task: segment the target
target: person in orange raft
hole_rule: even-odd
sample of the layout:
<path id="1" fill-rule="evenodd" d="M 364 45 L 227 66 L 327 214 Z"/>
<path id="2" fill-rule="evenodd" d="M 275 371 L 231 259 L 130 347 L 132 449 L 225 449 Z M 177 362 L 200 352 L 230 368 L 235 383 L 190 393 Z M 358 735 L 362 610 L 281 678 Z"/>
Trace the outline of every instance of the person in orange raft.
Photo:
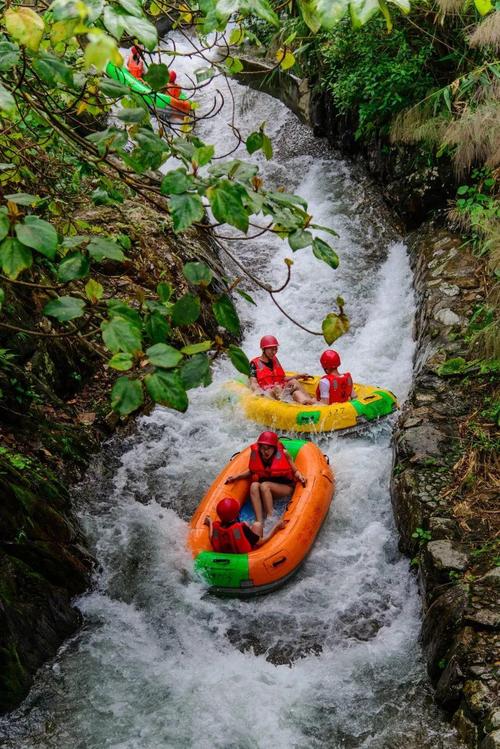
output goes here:
<path id="1" fill-rule="evenodd" d="M 341 363 L 340 357 L 336 351 L 332 350 L 325 350 L 320 357 L 320 362 L 326 374 L 320 380 L 316 392 L 317 401 L 323 404 L 343 403 L 356 397 L 353 388 L 353 382 L 350 373 L 340 374 L 337 370 Z"/>
<path id="2" fill-rule="evenodd" d="M 142 80 L 145 70 L 143 58 L 143 50 L 139 45 L 135 45 L 131 47 L 129 55 L 126 63 L 127 69 L 135 78 Z"/>
<path id="3" fill-rule="evenodd" d="M 237 500 L 232 497 L 225 497 L 217 503 L 216 510 L 219 519 L 213 523 L 209 515 L 205 517 L 204 522 L 209 528 L 209 536 L 214 551 L 221 553 L 247 553 L 268 540 L 282 527 L 283 523 L 279 522 L 263 537 L 253 531 L 251 525 L 239 519 L 240 506 Z"/>
<path id="4" fill-rule="evenodd" d="M 276 356 L 279 345 L 277 339 L 271 335 L 261 337 L 260 345 L 262 352 L 260 356 L 250 361 L 250 373 L 249 384 L 253 392 L 268 395 L 277 400 L 281 399 L 285 395 L 290 394 L 295 401 L 303 405 L 311 405 L 317 402 L 300 387 L 299 379 L 310 379 L 310 374 L 300 374 L 288 378 Z"/>
<path id="5" fill-rule="evenodd" d="M 228 476 L 225 483 L 232 483 L 241 479 L 251 479 L 250 490 L 250 497 L 256 520 L 251 529 L 262 538 L 264 527 L 263 520 L 273 514 L 273 500 L 290 496 L 293 492 L 296 481 L 306 486 L 306 478 L 297 468 L 292 459 L 278 438 L 277 434 L 271 431 L 264 431 L 258 438 L 256 443 L 252 445 L 248 469 L 240 474 Z"/>

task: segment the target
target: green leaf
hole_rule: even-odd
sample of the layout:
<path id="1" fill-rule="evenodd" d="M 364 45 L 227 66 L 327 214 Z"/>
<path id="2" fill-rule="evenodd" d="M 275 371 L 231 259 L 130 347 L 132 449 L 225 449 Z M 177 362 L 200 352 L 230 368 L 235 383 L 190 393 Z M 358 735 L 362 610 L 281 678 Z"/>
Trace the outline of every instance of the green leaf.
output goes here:
<path id="1" fill-rule="evenodd" d="M 332 268 L 335 269 L 338 267 L 339 261 L 338 257 L 334 250 L 325 242 L 319 238 L 315 238 L 312 243 L 313 249 L 313 254 L 319 259 L 320 259 Z"/>
<path id="2" fill-rule="evenodd" d="M 74 254 L 66 256 L 59 265 L 58 270 L 58 279 L 64 283 L 74 280 L 83 278 L 87 276 L 89 272 L 89 259 L 81 253 L 74 253 Z"/>
<path id="3" fill-rule="evenodd" d="M 131 90 L 128 86 L 121 83 L 117 81 L 110 79 L 103 78 L 99 83 L 99 87 L 102 92 L 107 96 L 113 98 L 121 98 L 119 97 L 130 95 Z"/>
<path id="4" fill-rule="evenodd" d="M 186 355 L 192 355 L 205 352 L 211 349 L 213 345 L 213 341 L 207 340 L 198 343 L 192 344 L 185 346 L 181 349 L 181 352 Z"/>
<path id="5" fill-rule="evenodd" d="M 257 306 L 256 303 L 252 297 L 246 292 L 236 287 L 235 291 L 243 298 L 248 302 L 256 306 Z"/>
<path id="6" fill-rule="evenodd" d="M 163 368 L 172 368 L 177 366 L 184 356 L 181 353 L 170 345 L 163 343 L 157 343 L 146 350 L 146 354 L 151 364 Z"/>
<path id="7" fill-rule="evenodd" d="M 63 83 L 69 87 L 74 86 L 74 69 L 63 62 L 60 58 L 48 53 L 39 53 L 38 58 L 33 62 L 33 66 L 39 76 L 50 86 L 56 86 L 57 83 Z"/>
<path id="8" fill-rule="evenodd" d="M 116 116 L 122 121 L 126 123 L 138 123 L 147 118 L 149 119 L 149 114 L 147 110 L 141 107 L 135 108 L 123 108 L 119 110 Z"/>
<path id="9" fill-rule="evenodd" d="M 272 158 L 273 152 L 272 144 L 270 138 L 265 134 L 263 134 L 263 141 L 262 148 L 264 155 L 266 158 L 266 160 L 270 160 Z"/>
<path id="10" fill-rule="evenodd" d="M 121 6 L 125 10 L 130 14 L 139 18 L 143 17 L 143 3 L 139 0 L 117 0 Z"/>
<path id="11" fill-rule="evenodd" d="M 298 0 L 298 6 L 303 19 L 306 24 L 315 35 L 321 27 L 321 20 L 318 14 L 314 0 Z"/>
<path id="12" fill-rule="evenodd" d="M 4 274 L 10 279 L 15 280 L 22 271 L 30 267 L 33 261 L 31 249 L 22 244 L 16 238 L 6 237 L 0 245 L 0 265 Z"/>
<path id="13" fill-rule="evenodd" d="M 204 215 L 204 209 L 200 196 L 185 193 L 180 195 L 173 195 L 169 201 L 169 207 L 172 215 L 174 231 L 177 233 L 185 229 L 195 222 L 201 221 Z"/>
<path id="14" fill-rule="evenodd" d="M 177 372 L 166 372 L 159 370 L 145 377 L 146 387 L 153 401 L 172 408 L 182 412 L 186 411 L 188 407 L 188 397 L 184 386 Z"/>
<path id="15" fill-rule="evenodd" d="M 285 70 L 289 69 L 295 65 L 295 57 L 290 50 L 279 49 L 276 53 L 276 59 L 279 64 L 281 69 Z"/>
<path id="16" fill-rule="evenodd" d="M 483 16 L 490 12 L 494 8 L 490 0 L 474 0 L 474 4 L 479 13 Z"/>
<path id="17" fill-rule="evenodd" d="M 52 260 L 55 258 L 58 242 L 57 232 L 51 224 L 35 216 L 26 216 L 22 224 L 16 224 L 15 231 L 17 237 L 23 244 L 36 250 L 45 256 Z"/>
<path id="18" fill-rule="evenodd" d="M 171 330 L 170 324 L 168 322 L 159 312 L 153 311 L 148 317 L 145 325 L 146 333 L 151 341 L 154 343 L 160 343 L 165 342 Z"/>
<path id="19" fill-rule="evenodd" d="M 343 314 L 329 313 L 323 321 L 322 324 L 322 330 L 325 341 L 329 345 L 332 343 L 349 330 L 349 322 L 347 317 Z"/>
<path id="20" fill-rule="evenodd" d="M 226 59 L 226 64 L 229 72 L 233 74 L 237 74 L 242 71 L 244 67 L 239 58 L 235 57 L 228 56 Z"/>
<path id="21" fill-rule="evenodd" d="M 328 227 L 321 225 L 311 223 L 308 227 L 312 228 L 326 232 L 332 235 L 333 236 L 338 237 L 339 235 L 335 230 L 330 227 Z"/>
<path id="22" fill-rule="evenodd" d="M 117 8 L 107 4 L 104 9 L 103 17 L 103 21 L 106 28 L 115 39 L 120 40 L 124 32 L 126 24 L 124 18 L 126 14 L 124 12 L 121 8 Z"/>
<path id="23" fill-rule="evenodd" d="M 131 354 L 127 353 L 116 353 L 108 362 L 108 366 L 116 370 L 121 371 L 126 371 L 132 368 L 133 364 L 133 358 Z"/>
<path id="24" fill-rule="evenodd" d="M 206 80 L 212 79 L 217 72 L 215 68 L 209 68 L 205 67 L 205 68 L 196 69 L 194 73 L 196 78 L 197 83 L 200 83 Z"/>
<path id="25" fill-rule="evenodd" d="M 290 248 L 294 251 L 296 251 L 312 244 L 313 240 L 313 235 L 308 231 L 298 229 L 288 234 L 288 241 Z"/>
<path id="26" fill-rule="evenodd" d="M 133 15 L 124 16 L 126 23 L 125 27 L 129 34 L 142 42 L 148 51 L 153 51 L 158 43 L 158 38 L 157 31 L 154 25 L 152 24 L 143 17 L 137 17 Z M 122 0 L 122 3 L 130 1 L 128 0 Z"/>
<path id="27" fill-rule="evenodd" d="M 10 222 L 6 211 L 3 206 L 0 210 L 0 240 L 3 240 L 8 234 L 10 227 Z"/>
<path id="28" fill-rule="evenodd" d="M 138 380 L 132 380 L 125 376 L 119 378 L 115 383 L 112 389 L 111 396 L 111 405 L 113 410 L 117 412 L 122 416 L 126 416 L 139 408 L 143 403 L 144 399 L 142 383 Z"/>
<path id="29" fill-rule="evenodd" d="M 248 376 L 250 375 L 250 363 L 246 355 L 241 348 L 231 344 L 228 349 L 229 357 L 234 367 L 240 372 Z"/>
<path id="30" fill-rule="evenodd" d="M 103 71 L 106 67 L 109 61 L 120 66 L 122 58 L 118 49 L 116 41 L 110 36 L 106 34 L 89 33 L 88 37 L 90 41 L 85 48 L 84 57 L 84 63 L 86 68 L 93 66 L 99 71 Z"/>
<path id="31" fill-rule="evenodd" d="M 0 72 L 5 72 L 16 66 L 19 62 L 20 58 L 20 53 L 18 45 L 7 41 L 0 41 Z"/>
<path id="32" fill-rule="evenodd" d="M 142 345 L 140 332 L 132 322 L 123 318 L 113 316 L 112 320 L 101 322 L 102 337 L 107 348 L 114 353 L 122 351 L 132 354 L 141 351 Z"/>
<path id="33" fill-rule="evenodd" d="M 110 318 L 118 317 L 119 318 L 123 318 L 127 320 L 140 332 L 142 328 L 142 319 L 140 313 L 118 299 L 109 299 L 107 303 L 108 305 L 108 310 Z"/>
<path id="34" fill-rule="evenodd" d="M 446 360 L 437 370 L 438 376 L 447 376 L 460 375 L 465 373 L 470 366 L 468 362 L 462 357 L 457 357 Z"/>
<path id="35" fill-rule="evenodd" d="M 9 34 L 16 42 L 32 51 L 37 51 L 39 47 L 44 33 L 45 27 L 44 21 L 35 11 L 28 7 L 18 7 L 5 10 L 4 19 L 5 26 Z"/>
<path id="36" fill-rule="evenodd" d="M 145 82 L 155 91 L 160 91 L 166 87 L 169 82 L 169 68 L 163 63 L 156 64 L 152 63 L 149 67 L 144 77 Z"/>
<path id="37" fill-rule="evenodd" d="M 44 314 L 55 318 L 60 322 L 70 321 L 83 315 L 85 307 L 85 303 L 83 300 L 69 296 L 64 296 L 52 300 L 46 304 L 43 310 Z"/>
<path id="38" fill-rule="evenodd" d="M 5 195 L 4 199 L 19 205 L 28 206 L 33 206 L 38 203 L 41 202 L 41 198 L 38 196 L 25 193 L 16 193 L 14 194 Z"/>
<path id="39" fill-rule="evenodd" d="M 172 286 L 168 283 L 164 282 L 160 282 L 156 287 L 156 291 L 162 303 L 168 302 L 171 296 L 172 292 Z"/>
<path id="40" fill-rule="evenodd" d="M 278 28 L 280 24 L 279 18 L 268 1 L 269 0 L 247 0 L 247 6 L 252 13 L 258 16 L 268 23 Z"/>
<path id="41" fill-rule="evenodd" d="M 250 155 L 262 148 L 263 142 L 263 132 L 257 131 L 250 134 L 247 139 L 245 144 L 247 150 Z"/>
<path id="42" fill-rule="evenodd" d="M 236 310 L 232 301 L 229 296 L 225 294 L 220 297 L 216 302 L 212 304 L 212 309 L 215 317 L 219 325 L 235 335 L 239 335 L 240 331 L 240 322 Z"/>
<path id="43" fill-rule="evenodd" d="M 199 297 L 189 293 L 188 293 L 183 296 L 173 305 L 172 312 L 172 323 L 177 326 L 181 326 L 194 323 L 199 317 L 201 310 L 201 306 Z"/>
<path id="44" fill-rule="evenodd" d="M 189 262 L 184 265 L 183 269 L 183 273 L 186 279 L 191 283 L 197 285 L 208 286 L 212 280 L 213 274 L 210 268 L 204 262 Z"/>
<path id="45" fill-rule="evenodd" d="M 90 279 L 85 286 L 85 292 L 88 299 L 93 303 L 95 303 L 101 299 L 103 295 L 104 291 L 103 286 L 98 282 L 93 279 Z"/>
<path id="46" fill-rule="evenodd" d="M 216 186 L 210 187 L 207 192 L 213 214 L 217 221 L 223 223 L 227 223 L 237 228 L 246 233 L 248 229 L 249 222 L 249 218 L 242 202 L 242 194 L 245 194 L 244 188 L 227 180 L 221 180 Z"/>
<path id="47" fill-rule="evenodd" d="M 100 262 L 105 259 L 109 259 L 121 262 L 121 261 L 125 260 L 125 256 L 122 250 L 117 243 L 111 240 L 100 237 L 97 237 L 92 239 L 87 248 L 90 256 L 97 261 Z"/>
<path id="48" fill-rule="evenodd" d="M 192 156 L 192 161 L 195 165 L 200 166 L 204 166 L 209 163 L 214 155 L 215 150 L 213 145 L 210 145 L 197 147 Z"/>
<path id="49" fill-rule="evenodd" d="M 186 169 L 181 168 L 167 172 L 161 183 L 161 193 L 164 195 L 179 195 L 186 192 L 193 187 L 194 183 L 193 177 L 187 173 Z"/>
<path id="50" fill-rule="evenodd" d="M 16 105 L 15 100 L 11 93 L 0 83 L 0 111 L 8 115 L 12 114 L 16 110 Z"/>
<path id="51" fill-rule="evenodd" d="M 198 353 L 183 364 L 180 370 L 180 378 L 186 390 L 203 385 L 207 385 L 211 383 L 210 363 L 208 358 L 205 353 Z"/>

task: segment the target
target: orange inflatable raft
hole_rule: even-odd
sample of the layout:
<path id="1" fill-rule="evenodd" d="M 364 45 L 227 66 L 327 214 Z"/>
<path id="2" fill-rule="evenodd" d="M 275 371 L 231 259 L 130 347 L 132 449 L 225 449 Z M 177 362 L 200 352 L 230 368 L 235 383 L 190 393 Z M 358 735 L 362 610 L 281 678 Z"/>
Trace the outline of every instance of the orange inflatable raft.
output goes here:
<path id="1" fill-rule="evenodd" d="M 248 553 L 236 554 L 217 553 L 212 550 L 208 528 L 203 521 L 207 515 L 216 520 L 216 505 L 225 496 L 235 497 L 241 508 L 240 519 L 251 523 L 255 519 L 249 498 L 249 479 L 244 479 L 225 485 L 225 480 L 229 475 L 244 472 L 249 466 L 250 446 L 235 455 L 218 476 L 206 494 L 191 521 L 188 537 L 188 544 L 195 560 L 195 570 L 210 586 L 210 591 L 222 595 L 244 597 L 269 592 L 286 582 L 298 569 L 306 557 L 327 514 L 334 490 L 334 479 L 328 460 L 314 443 L 303 440 L 282 439 L 283 443 L 298 468 L 307 479 L 306 486 L 296 484 L 290 499 L 274 506 L 286 524 L 266 542 Z"/>

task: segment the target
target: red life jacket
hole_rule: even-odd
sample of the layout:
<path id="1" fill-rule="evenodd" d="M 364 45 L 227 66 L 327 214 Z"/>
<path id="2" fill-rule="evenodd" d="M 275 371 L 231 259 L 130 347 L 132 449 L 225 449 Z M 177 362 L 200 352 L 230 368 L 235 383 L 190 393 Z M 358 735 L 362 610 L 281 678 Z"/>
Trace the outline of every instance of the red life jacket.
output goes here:
<path id="1" fill-rule="evenodd" d="M 252 546 L 246 537 L 243 530 L 243 523 L 239 522 L 234 523 L 228 527 L 223 527 L 219 521 L 213 521 L 213 527 L 212 538 L 211 540 L 214 551 L 222 553 L 230 553 L 234 554 L 241 553 L 246 553 L 252 550 Z"/>
<path id="2" fill-rule="evenodd" d="M 144 72 L 144 64 L 142 60 L 139 55 L 135 55 L 131 52 L 127 60 L 127 69 L 134 77 L 138 79 L 142 79 Z"/>
<path id="3" fill-rule="evenodd" d="M 272 371 L 258 356 L 251 361 L 255 365 L 257 382 L 262 389 L 268 389 L 272 387 L 276 384 L 284 385 L 286 376 L 284 371 L 276 356 L 273 359 L 273 367 Z"/>
<path id="4" fill-rule="evenodd" d="M 262 460 L 257 443 L 251 445 L 251 454 L 249 464 L 249 470 L 252 472 L 251 481 L 259 481 L 260 479 L 271 480 L 278 477 L 287 479 L 294 483 L 294 474 L 288 459 L 284 453 L 284 448 L 281 442 L 278 442 L 278 446 L 271 462 L 270 466 L 265 466 Z"/>
<path id="5" fill-rule="evenodd" d="M 348 372 L 344 374 L 326 374 L 320 379 L 325 379 L 329 381 L 330 385 L 329 394 L 329 404 L 335 403 L 339 403 L 348 401 L 352 393 L 353 383 L 351 375 Z M 316 397 L 318 401 L 321 398 L 320 391 L 320 385 L 318 384 L 316 391 Z"/>

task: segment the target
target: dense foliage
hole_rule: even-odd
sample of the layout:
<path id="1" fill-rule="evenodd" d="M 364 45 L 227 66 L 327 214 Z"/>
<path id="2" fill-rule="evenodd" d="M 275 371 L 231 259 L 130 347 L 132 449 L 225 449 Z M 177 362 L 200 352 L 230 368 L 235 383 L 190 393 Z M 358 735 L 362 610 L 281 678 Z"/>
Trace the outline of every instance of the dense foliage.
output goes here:
<path id="1" fill-rule="evenodd" d="M 209 350 L 216 354 L 225 348 L 224 339 L 191 341 L 180 347 L 178 330 L 195 324 L 204 305 L 210 307 L 215 323 L 236 337 L 241 329 L 230 293 L 215 289 L 212 270 L 202 261 L 184 265 L 187 293 L 162 281 L 152 296 L 108 293 L 98 275 L 131 263 L 129 237 L 107 232 L 75 217 L 75 208 L 90 196 L 95 205 L 119 204 L 135 193 L 164 213 L 167 224 L 176 235 L 194 225 L 220 238 L 219 227 L 227 223 L 248 240 L 270 231 L 287 240 L 292 252 L 310 246 L 314 254 L 333 269 L 339 264 L 335 251 L 316 231 L 335 233 L 314 223 L 302 198 L 267 189 L 255 165 L 215 154 L 213 147 L 197 138 L 194 127 L 198 118 L 195 96 L 190 113 L 183 120 L 161 117 L 154 103 L 105 74 L 109 66 L 124 63 L 117 44 L 138 41 L 151 53 L 145 80 L 153 91 L 161 91 L 169 83 L 168 52 L 152 57 L 159 44 L 156 29 L 140 0 L 90 3 L 56 0 L 50 6 L 13 3 L 4 8 L 0 30 L 0 114 L 5 129 L 0 137 L 2 200 L 0 207 L 0 306 L 4 304 L 2 330 L 23 335 L 85 340 L 110 368 L 126 373 L 114 383 L 111 406 L 124 416 L 142 405 L 146 393 L 155 401 L 184 411 L 188 404 L 187 389 L 209 381 Z M 227 54 L 227 41 L 222 35 L 207 41 L 208 32 L 223 32 L 238 3 L 226 8 L 220 3 L 206 2 L 179 10 L 155 3 L 147 8 L 153 16 L 165 11 L 174 23 L 194 28 L 204 49 L 219 45 L 226 52 L 219 61 L 194 72 L 201 87 L 208 79 L 238 70 L 239 61 Z M 17 322 L 9 297 L 12 289 L 35 288 L 44 301 L 32 327 Z M 243 137 L 235 126 L 236 145 L 244 139 L 249 155 L 260 149 L 270 159 L 273 147 L 263 128 Z M 346 318 L 329 311 L 319 332 L 330 343 L 346 329 Z M 272 24 L 278 20 L 267 0 L 241 4 L 240 14 L 256 13 Z M 250 365 L 242 351 L 232 344 L 227 351 L 237 369 L 247 374 Z M 162 175 L 157 170 L 171 158 L 177 165 Z M 278 293 L 264 281 L 251 278 L 272 295 Z M 292 261 L 287 261 L 287 274 L 290 279 Z M 244 274 L 250 272 L 233 258 Z M 237 289 L 250 302 L 247 292 Z"/>

